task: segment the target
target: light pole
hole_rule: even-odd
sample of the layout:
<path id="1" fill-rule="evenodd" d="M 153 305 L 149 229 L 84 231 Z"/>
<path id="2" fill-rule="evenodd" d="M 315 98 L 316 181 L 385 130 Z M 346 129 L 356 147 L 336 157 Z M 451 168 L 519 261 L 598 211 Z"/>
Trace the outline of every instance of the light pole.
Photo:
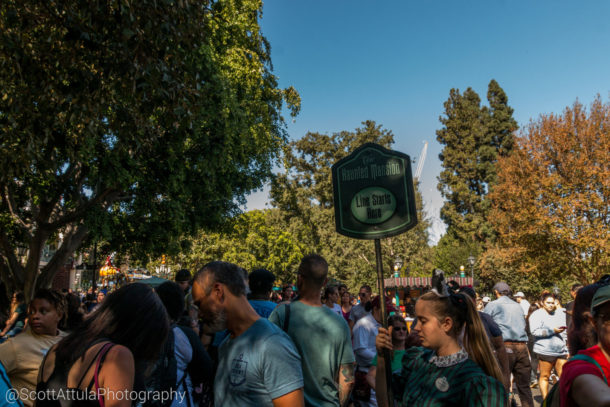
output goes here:
<path id="1" fill-rule="evenodd" d="M 468 263 L 470 264 L 471 270 L 471 275 L 473 287 L 474 287 L 474 279 L 473 268 L 476 261 L 476 259 L 474 256 L 470 255 L 467 259 Z"/>
<path id="2" fill-rule="evenodd" d="M 394 265 L 394 278 L 399 278 L 400 276 L 400 269 L 402 268 L 403 262 L 401 258 L 400 257 L 396 257 Z"/>
<path id="3" fill-rule="evenodd" d="M 400 275 L 400 270 L 403 266 L 403 262 L 401 258 L 397 256 L 395 260 L 394 267 L 394 277 L 399 279 Z M 397 308 L 400 309 L 400 299 L 398 291 L 398 286 L 395 286 L 395 299 Z"/>

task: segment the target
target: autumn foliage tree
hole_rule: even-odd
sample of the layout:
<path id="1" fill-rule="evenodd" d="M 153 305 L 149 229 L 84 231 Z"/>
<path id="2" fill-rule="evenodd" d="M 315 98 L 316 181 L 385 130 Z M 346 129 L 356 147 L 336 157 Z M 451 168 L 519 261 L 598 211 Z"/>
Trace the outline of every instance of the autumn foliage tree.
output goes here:
<path id="1" fill-rule="evenodd" d="M 550 114 L 533 121 L 517 140 L 516 148 L 510 156 L 498 159 L 498 181 L 491 194 L 493 208 L 489 219 L 498 233 L 497 246 L 489 250 L 483 258 L 484 273 L 491 277 L 501 269 L 518 270 L 522 276 L 532 276 L 542 284 L 554 285 L 561 281 L 569 280 L 589 283 L 610 272 L 610 103 L 603 103 L 598 96 L 588 110 L 577 101 L 560 115 Z"/>

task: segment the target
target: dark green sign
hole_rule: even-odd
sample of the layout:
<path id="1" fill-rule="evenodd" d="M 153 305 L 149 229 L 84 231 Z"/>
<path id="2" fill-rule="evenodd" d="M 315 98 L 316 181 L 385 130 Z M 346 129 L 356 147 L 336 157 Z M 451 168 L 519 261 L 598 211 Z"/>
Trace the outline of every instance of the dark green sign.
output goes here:
<path id="1" fill-rule="evenodd" d="M 409 155 L 386 149 L 374 143 L 367 143 L 358 148 L 351 154 L 332 166 L 336 228 L 337 232 L 350 237 L 362 239 L 377 239 L 397 235 L 410 229 L 417 224 L 417 219 L 414 192 Z"/>

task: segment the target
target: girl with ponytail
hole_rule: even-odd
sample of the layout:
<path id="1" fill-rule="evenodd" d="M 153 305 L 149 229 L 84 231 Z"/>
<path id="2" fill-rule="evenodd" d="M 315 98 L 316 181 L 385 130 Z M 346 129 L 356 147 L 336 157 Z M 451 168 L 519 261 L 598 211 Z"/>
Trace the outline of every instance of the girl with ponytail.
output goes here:
<path id="1" fill-rule="evenodd" d="M 439 270 L 435 270 L 436 285 L 434 289 L 420 297 L 415 306 L 417 323 L 414 329 L 422 340 L 423 347 L 416 347 L 408 349 L 403 359 L 401 370 L 394 372 L 392 379 L 393 395 L 398 406 L 457 406 L 498 407 L 507 405 L 507 397 L 502 381 L 502 374 L 490 347 L 485 330 L 472 300 L 464 294 L 450 292 L 444 283 L 444 278 Z M 386 383 L 383 355 L 383 349 L 392 349 L 391 326 L 388 331 L 380 327 L 376 342 L 378 353 L 378 365 L 376 381 L 377 399 L 380 407 L 389 405 L 385 391 Z"/>

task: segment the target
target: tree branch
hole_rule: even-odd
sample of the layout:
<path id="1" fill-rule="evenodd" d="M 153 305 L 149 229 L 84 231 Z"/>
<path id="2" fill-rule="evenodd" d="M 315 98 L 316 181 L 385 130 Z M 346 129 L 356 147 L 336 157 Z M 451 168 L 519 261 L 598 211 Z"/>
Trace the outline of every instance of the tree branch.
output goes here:
<path id="1" fill-rule="evenodd" d="M 14 248 L 4 230 L 0 228 L 0 245 L 2 252 L 8 263 L 7 267 L 11 274 L 13 279 L 20 284 L 24 283 L 23 282 L 23 267 L 18 260 L 14 253 Z"/>
<path id="2" fill-rule="evenodd" d="M 4 185 L 3 191 L 3 195 L 4 199 L 7 204 L 10 213 L 13 220 L 23 229 L 30 234 L 31 229 L 31 225 L 29 225 L 24 221 L 21 218 L 15 211 L 16 205 L 14 198 L 8 185 Z"/>
<path id="3" fill-rule="evenodd" d="M 86 237 L 89 231 L 87 227 L 83 225 L 80 225 L 68 233 L 64 238 L 61 245 L 48 263 L 42 269 L 39 277 L 37 283 L 38 288 L 43 288 L 48 286 L 52 282 L 53 278 L 60 267 L 64 265 L 69 257 L 81 244 Z"/>
<path id="4" fill-rule="evenodd" d="M 52 222 L 42 224 L 41 227 L 51 230 L 60 228 L 68 224 L 83 218 L 86 212 L 96 205 L 105 202 L 105 207 L 116 200 L 120 195 L 120 191 L 114 189 L 108 188 L 92 199 L 73 211 L 67 213 L 58 219 Z"/>

